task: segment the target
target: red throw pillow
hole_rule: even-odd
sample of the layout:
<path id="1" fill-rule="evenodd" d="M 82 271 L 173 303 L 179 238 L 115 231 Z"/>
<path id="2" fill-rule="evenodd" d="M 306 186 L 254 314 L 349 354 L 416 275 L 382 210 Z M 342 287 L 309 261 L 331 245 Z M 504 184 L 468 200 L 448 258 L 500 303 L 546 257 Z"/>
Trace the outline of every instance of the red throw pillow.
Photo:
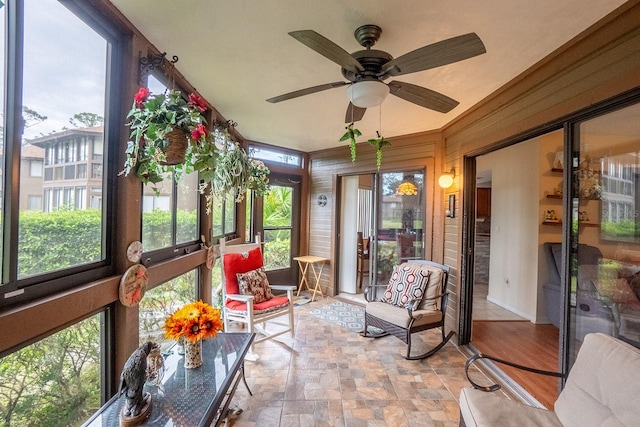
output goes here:
<path id="1" fill-rule="evenodd" d="M 223 269 L 225 277 L 225 286 L 227 294 L 240 294 L 237 276 L 238 273 L 245 273 L 259 268 L 263 266 L 263 258 L 259 247 L 243 253 L 226 253 L 223 257 Z"/>

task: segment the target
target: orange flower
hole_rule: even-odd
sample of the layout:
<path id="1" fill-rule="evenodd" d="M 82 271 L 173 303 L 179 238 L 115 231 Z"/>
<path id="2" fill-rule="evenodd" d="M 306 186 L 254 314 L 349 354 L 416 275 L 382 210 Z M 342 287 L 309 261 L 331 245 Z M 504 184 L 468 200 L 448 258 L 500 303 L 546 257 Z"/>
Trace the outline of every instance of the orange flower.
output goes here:
<path id="1" fill-rule="evenodd" d="M 165 320 L 164 329 L 166 338 L 177 340 L 182 337 L 192 342 L 216 336 L 218 331 L 223 330 L 223 324 L 221 319 L 220 310 L 209 305 L 201 301 L 197 301 L 186 305 L 178 309 L 170 316 Z"/>

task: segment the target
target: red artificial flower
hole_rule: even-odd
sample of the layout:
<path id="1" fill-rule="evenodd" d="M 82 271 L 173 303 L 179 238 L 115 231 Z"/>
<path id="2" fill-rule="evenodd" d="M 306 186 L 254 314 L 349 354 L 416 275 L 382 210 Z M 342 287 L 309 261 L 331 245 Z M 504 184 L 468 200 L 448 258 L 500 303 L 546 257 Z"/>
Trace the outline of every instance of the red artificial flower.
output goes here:
<path id="1" fill-rule="evenodd" d="M 150 92 L 149 89 L 146 88 L 142 86 L 134 97 L 134 100 L 137 107 L 141 109 L 144 108 L 143 103 L 143 102 L 147 100 L 148 97 Z"/>
<path id="2" fill-rule="evenodd" d="M 207 109 L 207 105 L 204 99 L 197 95 L 197 94 L 192 93 L 188 95 L 189 104 L 190 104 L 197 107 L 202 112 L 206 111 Z"/>
<path id="3" fill-rule="evenodd" d="M 207 131 L 204 125 L 202 124 L 198 124 L 196 128 L 192 131 L 191 136 L 192 140 L 197 141 L 202 137 L 207 135 Z"/>

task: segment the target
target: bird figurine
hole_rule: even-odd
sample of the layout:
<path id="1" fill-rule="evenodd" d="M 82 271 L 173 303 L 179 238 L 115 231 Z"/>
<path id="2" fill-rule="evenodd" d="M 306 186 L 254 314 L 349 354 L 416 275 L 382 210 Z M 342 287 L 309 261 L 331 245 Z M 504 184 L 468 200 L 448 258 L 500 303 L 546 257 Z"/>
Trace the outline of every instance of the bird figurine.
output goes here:
<path id="1" fill-rule="evenodd" d="M 125 400 L 121 415 L 126 418 L 134 418 L 147 415 L 150 409 L 150 393 L 143 393 L 143 387 L 146 381 L 147 357 L 153 349 L 158 348 L 158 344 L 149 341 L 143 344 L 133 352 L 125 364 L 120 379 L 120 384 L 119 395 L 125 394 Z"/>

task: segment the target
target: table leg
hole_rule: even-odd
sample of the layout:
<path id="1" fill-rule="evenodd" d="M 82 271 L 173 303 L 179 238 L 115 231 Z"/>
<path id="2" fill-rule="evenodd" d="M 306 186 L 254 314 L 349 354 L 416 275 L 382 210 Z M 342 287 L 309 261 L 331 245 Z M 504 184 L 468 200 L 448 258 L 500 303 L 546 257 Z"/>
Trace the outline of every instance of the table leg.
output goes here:
<path id="1" fill-rule="evenodd" d="M 301 276 L 298 290 L 296 296 L 299 296 L 301 289 L 302 291 L 303 285 L 305 285 L 308 290 L 311 290 L 309 286 L 306 274 L 309 264 L 310 263 L 304 263 L 304 267 L 302 262 L 298 260 L 299 267 L 301 274 Z"/>
<path id="2" fill-rule="evenodd" d="M 244 363 L 242 363 L 242 365 L 240 369 L 241 371 L 242 379 L 247 390 L 250 396 L 254 396 L 253 395 L 250 389 L 246 380 L 245 372 L 244 367 Z"/>
<path id="3" fill-rule="evenodd" d="M 323 261 L 320 265 L 320 269 L 319 273 L 317 273 L 314 264 L 312 264 L 312 270 L 315 280 L 315 285 L 313 291 L 313 295 L 311 299 L 313 301 L 314 301 L 316 294 L 318 290 L 323 298 L 324 296 L 322 290 L 320 286 L 320 278 L 321 278 L 324 266 L 324 262 Z"/>

